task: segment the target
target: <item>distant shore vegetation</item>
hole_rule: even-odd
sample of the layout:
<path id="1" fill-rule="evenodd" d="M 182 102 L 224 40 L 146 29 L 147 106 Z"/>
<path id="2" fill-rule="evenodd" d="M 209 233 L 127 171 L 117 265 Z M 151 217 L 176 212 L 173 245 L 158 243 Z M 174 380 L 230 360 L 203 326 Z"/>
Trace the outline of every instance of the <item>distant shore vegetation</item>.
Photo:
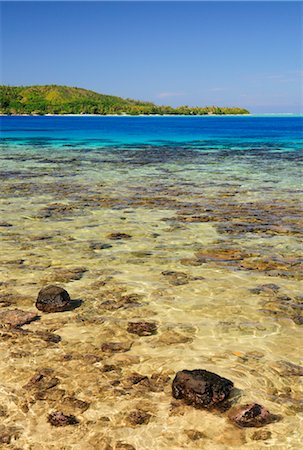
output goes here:
<path id="1" fill-rule="evenodd" d="M 236 107 L 220 107 L 216 106 L 196 107 L 184 106 L 176 107 L 157 105 L 152 103 L 114 96 L 101 94 L 81 88 L 55 85 L 37 86 L 8 86 L 2 85 L 0 88 L 0 114 L 13 115 L 25 114 L 34 115 L 57 114 L 61 115 L 70 114 L 123 115 L 210 115 L 250 114 L 248 110 Z"/>

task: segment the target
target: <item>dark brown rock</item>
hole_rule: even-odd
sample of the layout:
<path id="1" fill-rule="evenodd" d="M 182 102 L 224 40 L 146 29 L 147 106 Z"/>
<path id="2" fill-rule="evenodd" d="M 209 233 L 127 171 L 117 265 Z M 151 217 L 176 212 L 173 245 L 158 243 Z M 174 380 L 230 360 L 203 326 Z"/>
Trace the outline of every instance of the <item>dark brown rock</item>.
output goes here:
<path id="1" fill-rule="evenodd" d="M 71 425 L 75 425 L 79 423 L 76 417 L 72 415 L 66 415 L 61 412 L 55 411 L 57 412 L 53 412 L 48 415 L 48 422 L 52 425 L 57 427 Z"/>
<path id="2" fill-rule="evenodd" d="M 129 322 L 128 325 L 127 330 L 129 333 L 136 334 L 140 336 L 147 336 L 151 335 L 156 334 L 157 330 L 157 326 L 155 322 L 149 322 L 142 321 L 138 322 Z"/>
<path id="3" fill-rule="evenodd" d="M 36 303 L 36 307 L 41 311 L 49 313 L 55 312 L 59 312 L 67 310 L 71 303 L 70 296 L 66 290 L 58 286 L 49 285 L 44 288 L 40 290 Z"/>
<path id="4" fill-rule="evenodd" d="M 239 427 L 261 427 L 268 424 L 279 420 L 280 417 L 271 413 L 261 405 L 254 403 L 250 403 L 252 404 L 241 405 L 232 410 L 229 414 L 229 419 Z"/>
<path id="5" fill-rule="evenodd" d="M 0 325 L 4 325 L 12 327 L 21 327 L 21 326 L 31 322 L 37 318 L 38 317 L 36 313 L 25 311 L 18 309 L 12 309 L 14 310 L 9 310 L 1 312 L 0 315 Z"/>
<path id="6" fill-rule="evenodd" d="M 172 396 L 177 399 L 183 399 L 188 404 L 190 404 L 196 407 L 209 408 L 227 399 L 233 387 L 233 382 L 214 373 L 204 370 L 196 369 L 198 370 L 184 370 L 177 373 L 173 381 L 172 388 Z"/>

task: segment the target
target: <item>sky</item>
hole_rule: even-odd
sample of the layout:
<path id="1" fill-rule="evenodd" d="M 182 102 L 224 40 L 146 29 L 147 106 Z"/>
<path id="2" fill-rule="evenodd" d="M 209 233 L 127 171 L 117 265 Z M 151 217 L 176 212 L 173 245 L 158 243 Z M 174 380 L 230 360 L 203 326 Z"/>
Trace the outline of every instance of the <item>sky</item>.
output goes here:
<path id="1" fill-rule="evenodd" d="M 1 35 L 0 72 L 1 84 L 19 85 L 46 84 L 59 84 L 82 87 L 102 93 L 150 101 L 160 104 L 201 106 L 210 105 L 247 107 L 252 113 L 303 113 L 303 58 L 302 53 L 303 3 L 290 1 L 250 2 L 245 1 L 161 2 L 134 1 L 90 2 L 1 1 Z"/>

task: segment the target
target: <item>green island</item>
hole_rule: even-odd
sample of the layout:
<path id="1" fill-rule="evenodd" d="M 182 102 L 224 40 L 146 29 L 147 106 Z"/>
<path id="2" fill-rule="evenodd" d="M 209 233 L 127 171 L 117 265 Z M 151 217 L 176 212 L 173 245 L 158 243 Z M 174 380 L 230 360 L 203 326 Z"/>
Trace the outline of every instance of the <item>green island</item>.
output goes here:
<path id="1" fill-rule="evenodd" d="M 223 107 L 213 106 L 197 107 L 184 106 L 176 107 L 157 105 L 151 102 L 140 101 L 127 98 L 126 99 L 116 96 L 100 94 L 93 91 L 75 87 L 53 85 L 37 86 L 8 86 L 2 85 L 0 88 L 0 114 L 5 115 L 15 115 L 24 114 L 35 115 L 58 114 L 86 114 L 109 115 L 212 115 L 249 114 L 248 110 L 237 107 Z"/>

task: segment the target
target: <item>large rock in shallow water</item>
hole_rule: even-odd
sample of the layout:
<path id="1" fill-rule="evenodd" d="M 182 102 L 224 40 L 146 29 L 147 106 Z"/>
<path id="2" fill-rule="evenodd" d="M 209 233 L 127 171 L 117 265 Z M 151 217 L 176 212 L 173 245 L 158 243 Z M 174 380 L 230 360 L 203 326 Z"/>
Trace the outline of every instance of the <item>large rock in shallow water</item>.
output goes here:
<path id="1" fill-rule="evenodd" d="M 71 302 L 70 297 L 67 291 L 63 288 L 56 286 L 50 285 L 40 290 L 36 303 L 36 306 L 38 310 L 49 313 L 65 311 L 69 307 Z"/>
<path id="2" fill-rule="evenodd" d="M 204 370 L 196 369 L 198 370 L 184 370 L 177 373 L 173 381 L 172 390 L 173 397 L 177 399 L 183 399 L 187 403 L 197 407 L 209 408 L 227 399 L 233 387 L 233 382 L 214 373 Z"/>
<path id="3" fill-rule="evenodd" d="M 229 414 L 229 419 L 234 423 L 240 427 L 261 427 L 270 423 L 280 420 L 281 418 L 280 416 L 270 413 L 267 409 L 260 405 L 255 403 L 248 404 L 239 406 L 232 410 Z"/>

